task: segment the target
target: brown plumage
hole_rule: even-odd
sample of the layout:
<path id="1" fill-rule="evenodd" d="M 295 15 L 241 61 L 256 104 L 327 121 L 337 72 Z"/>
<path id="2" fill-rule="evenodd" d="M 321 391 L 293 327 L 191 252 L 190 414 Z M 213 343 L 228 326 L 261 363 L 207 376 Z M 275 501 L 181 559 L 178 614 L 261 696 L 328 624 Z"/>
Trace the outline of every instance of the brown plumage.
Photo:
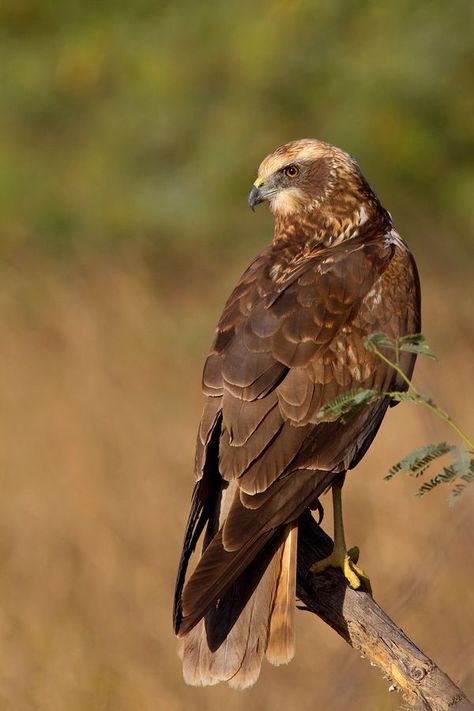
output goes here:
<path id="1" fill-rule="evenodd" d="M 420 298 L 416 267 L 408 248 L 393 229 L 391 219 L 362 176 L 356 163 L 345 153 L 323 142 L 307 139 L 283 145 L 263 161 L 248 200 L 252 206 L 267 199 L 275 216 L 274 242 L 260 253 L 246 270 L 225 305 L 204 370 L 203 389 L 206 399 L 196 446 L 196 482 L 177 579 L 174 619 L 186 682 L 199 685 L 228 681 L 231 686 L 246 687 L 256 682 L 264 654 L 274 664 L 286 662 L 293 657 L 297 527 L 298 517 L 331 485 L 337 475 L 355 466 L 368 448 L 390 403 L 388 397 L 367 405 L 345 425 L 331 415 L 319 419 L 319 408 L 339 395 L 357 387 L 389 390 L 406 388 L 394 371 L 363 346 L 368 334 L 383 331 L 393 338 L 420 331 Z M 194 572 L 184 585 L 187 562 L 204 532 L 203 553 Z M 401 364 L 408 376 L 413 371 L 415 356 L 405 353 Z"/>

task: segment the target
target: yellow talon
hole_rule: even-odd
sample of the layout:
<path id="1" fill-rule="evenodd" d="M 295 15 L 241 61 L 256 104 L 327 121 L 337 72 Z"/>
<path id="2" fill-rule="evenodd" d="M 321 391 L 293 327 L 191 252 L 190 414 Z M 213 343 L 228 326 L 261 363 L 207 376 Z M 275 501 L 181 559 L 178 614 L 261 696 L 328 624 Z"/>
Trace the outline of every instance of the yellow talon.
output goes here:
<path id="1" fill-rule="evenodd" d="M 318 574 L 330 567 L 337 568 L 342 571 L 351 588 L 358 589 L 363 583 L 368 592 L 372 593 L 370 581 L 368 577 L 362 569 L 357 565 L 359 557 L 359 547 L 353 547 L 347 551 L 345 542 L 342 517 L 342 509 L 341 492 L 342 484 L 336 483 L 332 486 L 334 514 L 334 548 L 332 553 L 326 558 L 315 563 L 311 568 L 311 572 Z"/>
<path id="2" fill-rule="evenodd" d="M 343 573 L 351 588 L 356 589 L 360 588 L 362 581 L 368 592 L 372 592 L 369 578 L 361 568 L 356 563 L 358 555 L 354 556 L 352 549 L 342 556 L 332 554 L 326 558 L 314 564 L 311 568 L 311 572 L 318 574 L 330 567 L 340 569 Z"/>

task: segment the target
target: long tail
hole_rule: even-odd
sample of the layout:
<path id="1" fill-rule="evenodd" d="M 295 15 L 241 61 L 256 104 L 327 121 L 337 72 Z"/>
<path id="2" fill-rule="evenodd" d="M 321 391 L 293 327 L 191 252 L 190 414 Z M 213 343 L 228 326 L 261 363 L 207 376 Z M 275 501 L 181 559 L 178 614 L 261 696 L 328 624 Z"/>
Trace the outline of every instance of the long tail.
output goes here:
<path id="1" fill-rule="evenodd" d="M 272 485 L 271 490 L 249 497 L 243 496 L 237 481 L 226 482 L 216 477 L 214 481 L 200 480 L 195 488 L 176 585 L 174 620 L 175 630 L 179 638 L 185 682 L 195 685 L 211 685 L 226 680 L 232 687 L 244 688 L 256 682 L 265 653 L 272 664 L 286 663 L 293 657 L 298 518 L 327 486 L 334 475 L 329 472 L 298 470 L 296 475 L 283 477 Z M 205 527 L 203 552 L 196 568 L 185 585 L 186 566 Z"/>
<path id="2" fill-rule="evenodd" d="M 276 539 L 270 541 L 221 598 L 206 614 L 204 618 L 180 639 L 179 652 L 183 662 L 183 672 L 186 683 L 194 685 L 212 685 L 225 680 L 233 688 L 244 688 L 254 684 L 259 675 L 263 657 L 266 652 L 267 660 L 276 665 L 289 662 L 294 654 L 294 625 L 296 570 L 297 526 L 295 522 L 285 526 Z"/>

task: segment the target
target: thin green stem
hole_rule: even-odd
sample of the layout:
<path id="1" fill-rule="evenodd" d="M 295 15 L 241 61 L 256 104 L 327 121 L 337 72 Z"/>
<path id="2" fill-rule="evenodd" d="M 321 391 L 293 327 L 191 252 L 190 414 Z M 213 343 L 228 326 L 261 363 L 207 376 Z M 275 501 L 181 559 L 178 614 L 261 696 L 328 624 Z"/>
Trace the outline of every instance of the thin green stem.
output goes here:
<path id="1" fill-rule="evenodd" d="M 379 358 L 396 371 L 407 385 L 409 390 L 415 395 L 416 401 L 421 403 L 442 420 L 447 423 L 450 428 L 460 437 L 470 450 L 474 450 L 474 442 L 470 440 L 466 434 L 455 422 L 447 412 L 442 409 L 435 403 L 431 400 L 421 395 L 412 382 L 399 366 L 383 354 L 374 346 L 373 351 Z M 390 395 L 389 392 L 384 394 Z"/>
<path id="2" fill-rule="evenodd" d="M 414 394 L 419 396 L 420 394 L 410 380 L 403 371 L 400 366 L 395 363 L 385 356 L 375 347 L 373 347 L 373 350 L 376 355 L 399 374 L 403 380 L 408 386 L 408 389 L 412 391 Z"/>
<path id="3" fill-rule="evenodd" d="M 448 413 L 443 410 L 434 402 L 423 399 L 419 401 L 421 401 L 428 409 L 434 413 L 441 419 L 449 425 L 458 435 L 464 442 L 470 450 L 474 450 L 474 442 L 470 440 L 466 434 L 455 422 Z"/>

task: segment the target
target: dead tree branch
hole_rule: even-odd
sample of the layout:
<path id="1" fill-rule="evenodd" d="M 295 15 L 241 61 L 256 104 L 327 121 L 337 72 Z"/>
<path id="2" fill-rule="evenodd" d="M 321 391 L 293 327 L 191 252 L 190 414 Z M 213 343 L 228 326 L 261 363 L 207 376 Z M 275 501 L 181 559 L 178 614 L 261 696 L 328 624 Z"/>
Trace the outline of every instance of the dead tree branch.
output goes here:
<path id="1" fill-rule="evenodd" d="M 351 590 L 339 571 L 331 570 L 315 576 L 308 573 L 312 564 L 328 555 L 332 551 L 333 541 L 322 531 L 309 513 L 300 520 L 299 535 L 297 595 L 307 609 L 317 615 L 337 632 L 349 644 L 380 669 L 385 677 L 390 680 L 394 688 L 402 693 L 408 704 L 414 709 L 434 711 L 472 711 L 474 707 L 459 687 L 424 654 L 388 616 L 367 592 Z"/>

